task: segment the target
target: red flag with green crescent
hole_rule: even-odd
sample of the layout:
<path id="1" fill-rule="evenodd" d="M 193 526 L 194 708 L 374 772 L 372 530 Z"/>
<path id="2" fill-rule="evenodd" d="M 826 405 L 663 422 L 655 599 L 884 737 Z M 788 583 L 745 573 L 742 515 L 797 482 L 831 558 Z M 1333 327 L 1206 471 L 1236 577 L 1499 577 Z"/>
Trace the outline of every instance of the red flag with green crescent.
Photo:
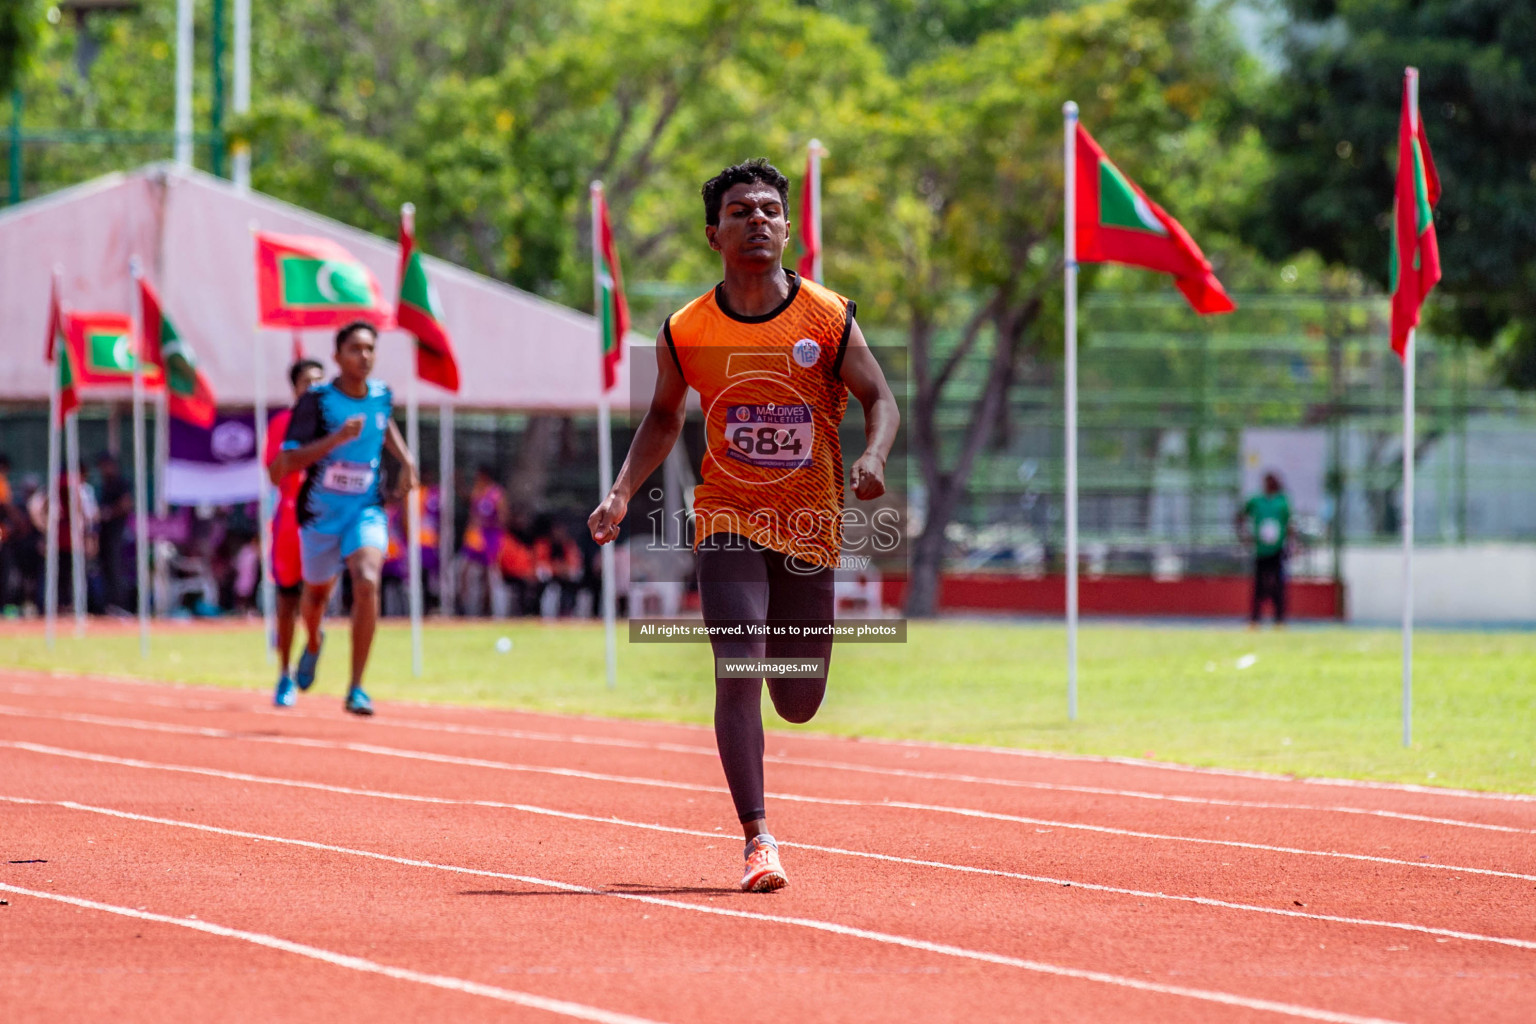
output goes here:
<path id="1" fill-rule="evenodd" d="M 58 283 L 56 277 L 51 286 L 48 334 L 45 351 L 45 362 L 55 366 L 55 372 L 58 376 L 59 396 L 59 416 L 61 420 L 71 412 L 78 408 L 80 403 L 71 362 L 64 315 L 59 297 Z"/>
<path id="2" fill-rule="evenodd" d="M 1399 127 L 1399 151 L 1395 193 L 1391 271 L 1392 298 L 1390 335 L 1393 349 L 1402 359 L 1406 351 L 1409 332 L 1419 325 L 1421 307 L 1428 293 L 1442 276 L 1433 212 L 1440 197 L 1440 184 L 1421 117 L 1414 123 L 1409 94 L 1409 76 L 1405 76 L 1403 101 Z"/>
<path id="3" fill-rule="evenodd" d="M 381 328 L 389 323 L 390 313 L 373 273 L 341 245 L 326 238 L 256 233 L 256 260 L 260 327 L 333 328 L 360 319 Z"/>
<path id="4" fill-rule="evenodd" d="M 64 317 L 68 354 L 72 362 L 73 385 L 79 390 L 131 387 L 138 350 L 136 331 L 131 317 L 124 313 L 105 311 L 101 312 L 70 312 Z M 143 370 L 144 387 L 152 392 L 163 387 L 163 377 L 158 366 L 146 364 Z"/>
<path id="5" fill-rule="evenodd" d="M 212 428 L 216 418 L 216 399 L 212 389 L 198 367 L 194 352 L 164 313 L 157 294 L 147 279 L 142 277 L 138 279 L 144 324 L 143 345 L 146 368 L 158 367 L 166 382 L 169 414 L 177 418 L 204 428 Z"/>
<path id="6" fill-rule="evenodd" d="M 594 189 L 596 213 L 594 235 L 597 252 L 597 315 L 601 323 L 603 384 L 604 391 L 613 388 L 617 379 L 617 367 L 622 358 L 624 337 L 629 328 L 630 320 L 623 288 L 622 278 L 605 196 L 599 188 Z"/>
<path id="7" fill-rule="evenodd" d="M 1228 313 L 1236 309 L 1198 245 L 1182 226 L 1153 201 L 1113 163 L 1080 123 L 1076 135 L 1076 216 L 1077 258 L 1082 262 L 1111 262 L 1141 267 L 1173 275 L 1177 286 L 1198 314 Z"/>
<path id="8" fill-rule="evenodd" d="M 396 324 L 416 337 L 416 371 L 418 378 L 454 393 L 460 389 L 459 371 L 450 337 L 441 320 L 441 304 L 427 276 L 422 254 L 416 250 L 414 232 L 414 208 L 408 204 L 402 208 L 400 234 L 401 256 Z"/>

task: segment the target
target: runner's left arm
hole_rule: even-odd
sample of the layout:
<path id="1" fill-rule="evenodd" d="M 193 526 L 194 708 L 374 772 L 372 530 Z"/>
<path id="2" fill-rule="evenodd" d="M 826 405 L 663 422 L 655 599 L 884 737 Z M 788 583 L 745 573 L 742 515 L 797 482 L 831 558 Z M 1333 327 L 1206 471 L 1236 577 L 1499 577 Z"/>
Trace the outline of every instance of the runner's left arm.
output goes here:
<path id="1" fill-rule="evenodd" d="M 840 376 L 864 410 L 866 447 L 850 469 L 850 480 L 857 498 L 868 501 L 881 496 L 885 491 L 884 470 L 900 421 L 899 408 L 882 370 L 869 347 L 857 322 L 851 321 L 850 334 L 840 367 Z"/>
<path id="2" fill-rule="evenodd" d="M 401 465 L 401 471 L 397 485 L 397 491 L 400 496 L 406 495 L 418 485 L 417 467 L 412 453 L 406 444 L 394 420 L 390 418 L 387 422 L 385 441 L 385 448 Z"/>

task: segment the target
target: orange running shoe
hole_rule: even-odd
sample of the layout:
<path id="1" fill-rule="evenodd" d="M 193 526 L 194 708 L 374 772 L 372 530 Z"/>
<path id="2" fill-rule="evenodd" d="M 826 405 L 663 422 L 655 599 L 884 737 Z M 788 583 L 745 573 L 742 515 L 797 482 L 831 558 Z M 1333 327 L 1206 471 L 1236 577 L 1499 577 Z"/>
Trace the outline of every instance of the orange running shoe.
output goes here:
<path id="1" fill-rule="evenodd" d="M 779 859 L 776 841 L 770 835 L 762 834 L 747 843 L 745 854 L 746 869 L 741 884 L 742 890 L 748 892 L 771 892 L 784 887 L 788 881 Z"/>

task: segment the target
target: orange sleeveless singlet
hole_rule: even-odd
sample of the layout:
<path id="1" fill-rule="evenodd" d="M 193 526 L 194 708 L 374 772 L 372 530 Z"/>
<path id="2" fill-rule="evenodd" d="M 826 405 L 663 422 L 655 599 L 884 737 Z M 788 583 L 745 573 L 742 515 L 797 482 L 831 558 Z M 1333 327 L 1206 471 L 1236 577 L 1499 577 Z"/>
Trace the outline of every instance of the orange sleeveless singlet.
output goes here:
<path id="1" fill-rule="evenodd" d="M 758 317 L 743 317 L 726 308 L 720 286 L 668 317 L 664 336 L 685 382 L 699 392 L 705 416 L 706 445 L 701 483 L 695 490 L 695 544 L 714 533 L 729 532 L 818 566 L 835 567 L 841 556 L 844 483 L 838 430 L 849 396 L 839 373 L 856 311 L 855 302 L 790 272 L 790 295 L 778 309 Z"/>

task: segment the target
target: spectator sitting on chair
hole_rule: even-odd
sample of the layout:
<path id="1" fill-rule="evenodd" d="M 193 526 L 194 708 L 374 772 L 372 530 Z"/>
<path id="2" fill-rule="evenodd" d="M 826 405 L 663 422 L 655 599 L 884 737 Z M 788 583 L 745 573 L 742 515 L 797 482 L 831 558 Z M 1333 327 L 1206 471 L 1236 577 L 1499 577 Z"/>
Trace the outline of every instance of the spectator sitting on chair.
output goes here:
<path id="1" fill-rule="evenodd" d="M 1255 628 L 1261 619 L 1262 607 L 1266 600 L 1273 604 L 1275 625 L 1284 624 L 1286 614 L 1285 562 L 1290 536 L 1290 505 L 1277 475 L 1270 471 L 1264 476 L 1262 493 L 1249 498 L 1236 517 L 1236 525 L 1240 538 L 1253 541 L 1254 549 L 1254 585 L 1250 623 Z"/>
<path id="2" fill-rule="evenodd" d="M 546 589 L 551 585 L 557 588 L 559 596 L 555 612 L 560 615 L 567 615 L 573 609 L 584 571 L 581 549 L 563 522 L 553 519 L 534 545 L 534 562 L 536 575 Z"/>
<path id="3" fill-rule="evenodd" d="M 501 535 L 498 556 L 498 566 L 503 581 L 509 591 L 509 614 L 515 617 L 526 615 L 536 609 L 538 589 L 533 551 L 515 522 Z"/>

